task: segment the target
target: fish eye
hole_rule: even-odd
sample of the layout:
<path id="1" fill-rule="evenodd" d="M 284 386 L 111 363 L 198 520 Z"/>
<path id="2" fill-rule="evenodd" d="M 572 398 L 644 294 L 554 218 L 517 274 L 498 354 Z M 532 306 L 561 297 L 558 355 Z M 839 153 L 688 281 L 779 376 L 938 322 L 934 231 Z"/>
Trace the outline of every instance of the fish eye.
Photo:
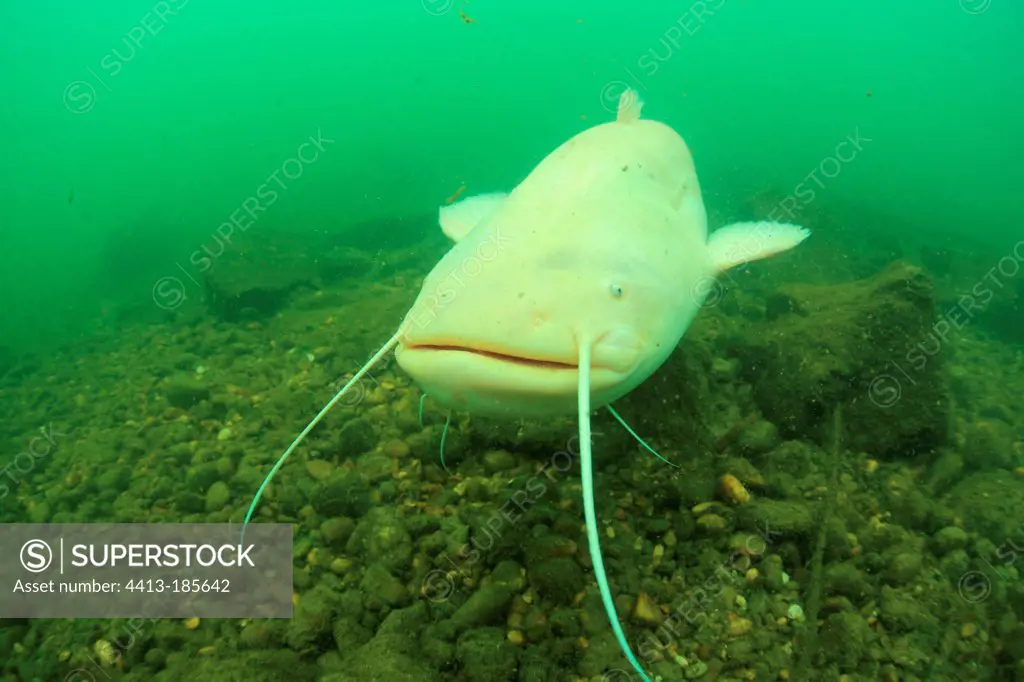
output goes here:
<path id="1" fill-rule="evenodd" d="M 622 285 L 618 283 L 612 283 L 610 286 L 610 290 L 613 297 L 617 298 L 621 298 L 624 294 L 624 289 Z"/>

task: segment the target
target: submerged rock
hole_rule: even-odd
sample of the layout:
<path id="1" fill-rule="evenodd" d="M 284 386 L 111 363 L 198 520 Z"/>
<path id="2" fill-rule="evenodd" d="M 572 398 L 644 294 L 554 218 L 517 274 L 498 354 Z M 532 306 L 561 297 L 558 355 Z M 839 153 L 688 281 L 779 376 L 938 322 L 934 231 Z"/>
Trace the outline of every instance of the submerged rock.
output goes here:
<path id="1" fill-rule="evenodd" d="M 394 509 L 385 507 L 377 507 L 369 511 L 358 523 L 346 546 L 349 554 L 363 558 L 367 564 L 376 562 L 392 574 L 407 570 L 412 560 L 412 538 Z"/>
<path id="2" fill-rule="evenodd" d="M 458 630 L 484 626 L 502 621 L 507 614 L 508 608 L 514 596 L 523 589 L 524 583 L 521 573 L 521 568 L 515 561 L 507 560 L 500 563 L 480 588 L 456 611 L 451 620 L 454 627 Z"/>
<path id="3" fill-rule="evenodd" d="M 312 504 L 317 513 L 328 518 L 340 516 L 359 517 L 366 513 L 372 504 L 369 491 L 366 483 L 357 472 L 349 470 L 342 470 L 336 472 L 329 478 L 318 485 L 313 495 Z"/>
<path id="4" fill-rule="evenodd" d="M 300 239 L 294 239 L 294 248 L 284 248 L 279 244 L 266 246 L 259 243 L 251 244 L 225 245 L 218 241 L 219 249 L 212 247 L 205 252 L 211 257 L 200 260 L 210 264 L 202 269 L 207 296 L 206 300 L 211 312 L 223 320 L 231 322 L 263 318 L 276 312 L 285 305 L 293 291 L 304 286 L 314 287 L 314 278 L 310 276 L 309 262 Z"/>
<path id="5" fill-rule="evenodd" d="M 842 406 L 845 447 L 882 456 L 905 456 L 933 450 L 946 442 L 950 399 L 943 369 L 946 354 L 942 352 L 952 326 L 943 319 L 935 323 L 935 298 L 931 280 L 918 268 L 897 261 L 872 278 L 846 284 L 828 286 L 797 284 L 783 286 L 768 302 L 763 322 L 745 327 L 736 352 L 747 359 L 746 377 L 754 386 L 754 397 L 766 417 L 779 427 L 785 438 L 814 436 L 819 442 L 828 442 L 833 408 Z"/>
<path id="6" fill-rule="evenodd" d="M 518 648 L 507 640 L 504 631 L 498 628 L 482 628 L 468 631 L 461 636 L 456 645 L 456 656 L 460 663 L 467 680 L 485 680 L 498 682 L 515 680 L 518 672 Z"/>
<path id="7" fill-rule="evenodd" d="M 201 401 L 210 397 L 210 389 L 203 383 L 187 375 L 177 375 L 169 379 L 166 389 L 166 396 L 169 404 L 180 409 L 187 410 Z"/>
<path id="8" fill-rule="evenodd" d="M 391 612 L 381 625 L 376 635 L 368 642 L 354 651 L 340 651 L 343 657 L 342 672 L 333 673 L 321 678 L 321 682 L 378 682 L 382 680 L 400 680 L 404 682 L 437 682 L 440 678 L 424 659 L 419 636 L 426 625 L 427 611 L 424 603 L 420 602 L 407 608 Z"/>

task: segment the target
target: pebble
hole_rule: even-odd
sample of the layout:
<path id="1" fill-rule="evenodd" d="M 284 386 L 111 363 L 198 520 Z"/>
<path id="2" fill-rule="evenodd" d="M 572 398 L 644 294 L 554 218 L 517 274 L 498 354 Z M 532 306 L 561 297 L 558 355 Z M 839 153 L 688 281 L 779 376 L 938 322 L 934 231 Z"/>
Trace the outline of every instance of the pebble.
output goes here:
<path id="1" fill-rule="evenodd" d="M 101 640 L 96 641 L 93 648 L 94 652 L 103 664 L 107 666 L 112 666 L 117 659 L 113 646 L 109 641 L 101 639 Z"/>
<path id="2" fill-rule="evenodd" d="M 737 616 L 734 614 L 729 614 L 729 622 L 728 633 L 732 636 L 739 636 L 745 634 L 751 630 L 753 626 L 753 622 L 751 620 Z"/>
<path id="3" fill-rule="evenodd" d="M 352 561 L 344 558 L 336 558 L 329 564 L 329 570 L 336 575 L 345 575 L 352 568 Z"/>
<path id="4" fill-rule="evenodd" d="M 390 457 L 400 459 L 407 457 L 410 453 L 410 448 L 404 441 L 396 439 L 387 442 L 381 447 L 384 454 Z"/>
<path id="5" fill-rule="evenodd" d="M 720 479 L 719 486 L 719 491 L 726 500 L 734 504 L 745 504 L 751 500 L 751 495 L 745 487 L 736 477 L 731 474 L 726 474 Z"/>
<path id="6" fill-rule="evenodd" d="M 324 480 L 332 474 L 335 468 L 333 464 L 324 460 L 313 460 L 306 462 L 306 469 L 312 478 L 319 480 Z"/>
<path id="7" fill-rule="evenodd" d="M 231 492 L 227 484 L 222 481 L 216 481 L 211 485 L 206 494 L 205 499 L 205 507 L 208 512 L 216 512 L 222 510 L 229 504 L 231 497 Z"/>
<path id="8" fill-rule="evenodd" d="M 702 516 L 697 519 L 697 526 L 706 531 L 723 531 L 726 527 L 726 522 L 724 518 L 716 514 L 711 514 L 710 513 Z"/>
<path id="9" fill-rule="evenodd" d="M 644 592 L 640 592 L 637 597 L 633 611 L 633 617 L 644 624 L 657 625 L 661 623 L 661 614 L 653 600 Z"/>
<path id="10" fill-rule="evenodd" d="M 483 463 L 488 474 L 492 474 L 504 472 L 513 469 L 516 465 L 516 459 L 512 454 L 504 450 L 493 450 L 486 452 L 483 456 Z"/>
<path id="11" fill-rule="evenodd" d="M 969 536 L 963 529 L 955 526 L 947 526 L 936 533 L 933 538 L 933 542 L 936 550 L 941 557 L 958 549 L 963 549 L 969 543 Z"/>

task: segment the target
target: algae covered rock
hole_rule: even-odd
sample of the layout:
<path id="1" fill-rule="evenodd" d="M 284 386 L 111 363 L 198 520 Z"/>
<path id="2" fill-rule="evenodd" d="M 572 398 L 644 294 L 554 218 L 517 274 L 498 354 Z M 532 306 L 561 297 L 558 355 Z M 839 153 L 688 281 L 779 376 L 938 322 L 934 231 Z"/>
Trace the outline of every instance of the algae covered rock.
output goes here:
<path id="1" fill-rule="evenodd" d="M 339 595 L 333 592 L 321 583 L 312 590 L 304 593 L 299 600 L 293 616 L 289 623 L 286 639 L 288 646 L 293 650 L 306 653 L 320 649 L 332 639 L 332 623 L 339 612 L 340 602 Z"/>
<path id="2" fill-rule="evenodd" d="M 829 417 L 836 406 L 842 406 L 845 447 L 879 456 L 905 456 L 937 449 L 946 441 L 950 399 L 943 369 L 946 354 L 942 352 L 951 325 L 935 322 L 935 297 L 931 280 L 920 269 L 898 261 L 874 277 L 846 284 L 829 286 L 794 284 L 782 286 L 768 301 L 764 321 L 746 326 L 735 351 L 746 360 L 745 372 L 754 389 L 755 400 L 768 419 L 778 426 L 784 437 L 815 437 L 820 443 L 828 440 Z"/>
<path id="3" fill-rule="evenodd" d="M 513 598 L 524 586 L 524 581 L 521 575 L 521 567 L 514 561 L 508 560 L 500 563 L 482 585 L 455 613 L 451 619 L 452 624 L 458 631 L 502 622 L 507 615 L 508 608 Z"/>
<path id="4" fill-rule="evenodd" d="M 165 394 L 168 402 L 171 406 L 187 410 L 200 402 L 210 397 L 210 389 L 206 384 L 188 375 L 180 374 L 169 378 L 166 385 Z"/>
<path id="5" fill-rule="evenodd" d="M 1012 537 L 1019 537 L 1021 526 L 1021 510 L 1024 506 L 1024 489 L 1019 478 L 1007 471 L 997 470 L 970 475 L 952 488 L 944 502 L 962 518 L 964 527 L 985 537 L 996 545 L 1001 545 Z"/>
<path id="6" fill-rule="evenodd" d="M 336 472 L 317 486 L 313 494 L 312 505 L 318 514 L 327 518 L 343 516 L 352 517 L 360 517 L 368 511 L 371 505 L 370 494 L 366 483 L 360 475 L 354 471 L 348 470 L 344 470 Z"/>
<path id="7" fill-rule="evenodd" d="M 360 520 L 346 545 L 349 554 L 363 558 L 367 564 L 378 563 L 390 573 L 395 574 L 407 569 L 412 562 L 412 539 L 402 520 L 392 508 L 378 507 L 371 510 Z"/>
<path id="8" fill-rule="evenodd" d="M 844 671 L 854 671 L 867 650 L 867 646 L 873 636 L 871 628 L 862 615 L 856 613 L 845 612 L 829 615 L 822 628 L 821 635 L 822 650 L 826 652 L 829 657 L 840 665 Z"/>
<path id="9" fill-rule="evenodd" d="M 247 240 L 228 246 L 224 245 L 210 258 L 204 258 L 201 262 L 209 265 L 200 265 L 206 290 L 206 302 L 211 312 L 223 320 L 233 322 L 245 319 L 256 319 L 273 314 L 285 305 L 293 291 L 304 286 L 314 287 L 315 279 L 311 274 L 304 243 L 298 238 L 292 240 L 293 248 L 287 248 L 287 238 L 282 242 L 254 242 Z"/>
<path id="10" fill-rule="evenodd" d="M 388 572 L 385 568 L 377 564 L 373 564 L 367 568 L 360 584 L 361 589 L 368 595 L 372 595 L 388 605 L 394 607 L 406 606 L 411 600 L 411 596 L 405 586 Z"/>
<path id="11" fill-rule="evenodd" d="M 739 517 L 744 528 L 754 531 L 764 528 L 768 529 L 773 533 L 778 533 L 789 536 L 809 535 L 816 527 L 816 519 L 812 508 L 805 503 L 764 499 L 758 499 L 740 507 L 739 512 Z"/>
<path id="12" fill-rule="evenodd" d="M 355 524 L 351 519 L 344 517 L 337 517 L 326 520 L 322 523 L 320 529 L 321 536 L 328 547 L 337 550 L 343 550 L 348 540 L 351 536 L 355 528 Z"/>
<path id="13" fill-rule="evenodd" d="M 206 494 L 205 507 L 207 512 L 216 512 L 225 508 L 231 502 L 231 493 L 226 483 L 218 481 L 211 485 Z"/>
<path id="14" fill-rule="evenodd" d="M 504 630 L 497 628 L 480 628 L 465 632 L 459 639 L 456 645 L 456 656 L 460 663 L 466 679 L 473 680 L 486 680 L 499 682 L 515 680 L 518 672 L 518 648 L 506 639 Z"/>
<path id="15" fill-rule="evenodd" d="M 389 614 L 374 637 L 368 642 L 354 651 L 341 651 L 343 658 L 342 671 L 321 678 L 321 682 L 379 682 L 383 680 L 392 680 L 406 682 L 437 682 L 441 679 L 424 658 L 420 638 L 428 619 L 427 609 L 423 601 L 403 609 L 394 611 Z"/>

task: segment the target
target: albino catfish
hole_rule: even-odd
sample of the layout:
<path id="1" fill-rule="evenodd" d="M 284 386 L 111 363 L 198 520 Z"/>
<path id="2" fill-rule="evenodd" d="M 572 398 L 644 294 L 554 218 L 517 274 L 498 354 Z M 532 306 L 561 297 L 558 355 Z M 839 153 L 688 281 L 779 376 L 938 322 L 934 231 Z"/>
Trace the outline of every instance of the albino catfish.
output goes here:
<path id="1" fill-rule="evenodd" d="M 645 682 L 650 680 L 631 650 L 619 622 L 603 565 L 594 500 L 590 417 L 593 409 L 606 407 L 641 384 L 666 361 L 699 311 L 716 275 L 732 267 L 791 249 L 808 237 L 809 231 L 796 225 L 772 222 L 734 223 L 708 234 L 707 217 L 690 149 L 670 126 L 640 117 L 642 104 L 636 92 L 628 90 L 621 96 L 616 120 L 585 129 L 548 154 L 512 192 L 476 196 L 439 210 L 441 229 L 455 244 L 427 276 L 417 299 L 396 332 L 315 417 L 276 462 L 254 498 L 243 523 L 243 533 L 267 485 L 288 456 L 336 402 L 393 348 L 399 366 L 441 406 L 482 416 L 512 418 L 578 415 L 583 501 L 589 549 L 604 608 L 622 652 Z"/>

